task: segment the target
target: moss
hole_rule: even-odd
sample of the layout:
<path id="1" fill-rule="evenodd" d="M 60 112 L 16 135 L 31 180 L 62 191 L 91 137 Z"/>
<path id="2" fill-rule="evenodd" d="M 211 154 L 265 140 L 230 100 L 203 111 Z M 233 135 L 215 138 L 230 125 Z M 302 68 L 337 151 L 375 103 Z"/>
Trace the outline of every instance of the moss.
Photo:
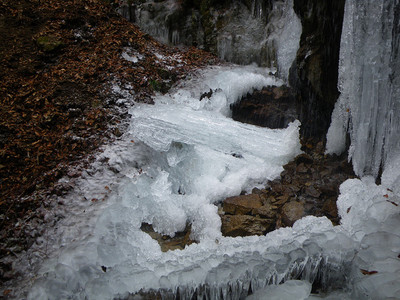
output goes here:
<path id="1" fill-rule="evenodd" d="M 62 43 L 57 37 L 53 36 L 42 36 L 38 38 L 37 38 L 36 42 L 39 47 L 45 52 L 51 52 L 56 50 L 62 47 L 63 44 Z"/>
<path id="2" fill-rule="evenodd" d="M 161 91 L 161 83 L 159 81 L 155 80 L 150 80 L 149 83 L 150 87 L 155 91 Z"/>

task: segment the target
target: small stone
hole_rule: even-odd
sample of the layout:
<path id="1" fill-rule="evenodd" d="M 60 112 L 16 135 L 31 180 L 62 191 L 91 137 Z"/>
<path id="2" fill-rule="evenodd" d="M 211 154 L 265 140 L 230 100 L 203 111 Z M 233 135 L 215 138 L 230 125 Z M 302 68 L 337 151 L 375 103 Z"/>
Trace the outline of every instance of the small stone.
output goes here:
<path id="1" fill-rule="evenodd" d="M 121 137 L 122 135 L 121 130 L 120 132 L 119 127 L 118 129 L 117 127 L 113 129 L 113 134 L 117 137 Z"/>
<path id="2" fill-rule="evenodd" d="M 237 214 L 242 215 L 251 214 L 254 208 L 255 209 L 259 208 L 262 206 L 262 202 L 260 196 L 256 194 L 251 194 L 247 195 L 244 195 L 232 197 L 230 197 L 224 200 L 223 205 L 223 210 L 228 214 L 233 214 L 231 215 Z"/>
<path id="3" fill-rule="evenodd" d="M 332 185 L 325 185 L 320 187 L 321 193 L 327 196 L 337 196 L 338 194 L 338 185 L 334 184 L 330 184 Z"/>
<path id="4" fill-rule="evenodd" d="M 303 164 L 305 163 L 300 163 L 296 168 L 296 172 L 299 173 L 306 173 L 308 172 L 308 168 Z"/>
<path id="5" fill-rule="evenodd" d="M 334 218 L 337 218 L 338 216 L 338 212 L 337 208 L 336 201 L 335 199 L 331 199 L 327 201 L 326 201 L 323 206 L 322 209 L 324 213 L 324 214 L 328 214 L 330 216 Z"/>
<path id="6" fill-rule="evenodd" d="M 275 218 L 277 213 L 274 207 L 276 208 L 276 206 L 272 206 L 271 204 L 265 204 L 261 207 L 253 210 L 253 215 L 259 215 L 260 217 L 269 218 Z"/>
<path id="7" fill-rule="evenodd" d="M 282 220 L 285 226 L 291 226 L 295 223 L 294 222 L 300 219 L 305 215 L 304 210 L 304 204 L 301 203 L 296 201 L 292 201 L 285 204 L 282 209 Z"/>
<path id="8" fill-rule="evenodd" d="M 284 194 L 282 195 L 278 197 L 277 197 L 275 202 L 272 203 L 275 205 L 282 205 L 288 201 L 290 197 L 288 194 Z"/>
<path id="9" fill-rule="evenodd" d="M 308 186 L 310 187 L 307 187 L 305 191 L 307 195 L 308 195 L 315 198 L 319 198 L 321 194 L 321 192 L 313 186 Z"/>
<path id="10" fill-rule="evenodd" d="M 257 217 L 245 215 L 225 215 L 220 217 L 222 222 L 221 231 L 224 236 L 230 236 L 235 237 L 240 236 L 263 235 L 272 230 L 274 222 L 273 220 Z"/>
<path id="11" fill-rule="evenodd" d="M 305 154 L 302 154 L 298 155 L 295 159 L 296 164 L 298 165 L 302 163 L 305 164 L 312 164 L 313 162 L 313 160 L 311 156 L 307 154 L 303 153 Z"/>
<path id="12" fill-rule="evenodd" d="M 260 190 L 260 189 L 256 187 L 252 189 L 252 194 L 257 194 L 258 195 L 262 194 L 262 190 Z"/>

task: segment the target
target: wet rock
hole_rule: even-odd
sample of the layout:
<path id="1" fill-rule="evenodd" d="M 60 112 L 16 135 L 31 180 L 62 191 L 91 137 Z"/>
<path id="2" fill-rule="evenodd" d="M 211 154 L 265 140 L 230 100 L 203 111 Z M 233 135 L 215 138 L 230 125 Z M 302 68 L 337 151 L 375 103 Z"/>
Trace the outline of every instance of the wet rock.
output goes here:
<path id="1" fill-rule="evenodd" d="M 310 186 L 305 189 L 305 193 L 309 196 L 316 198 L 318 198 L 321 194 L 321 192 L 313 186 L 312 185 Z"/>
<path id="2" fill-rule="evenodd" d="M 298 156 L 291 162 L 284 166 L 284 170 L 281 174 L 281 178 L 268 182 L 265 189 L 253 189 L 252 194 L 229 198 L 223 206 L 224 209 L 219 212 L 223 223 L 222 229 L 224 234 L 233 236 L 242 235 L 249 235 L 252 231 L 256 234 L 264 234 L 270 231 L 283 226 L 292 226 L 295 221 L 307 215 L 322 216 L 328 217 L 334 225 L 339 224 L 336 202 L 339 192 L 339 185 L 347 179 L 356 176 L 348 170 L 352 167 L 347 160 L 347 155 L 337 156 L 325 156 L 319 142 L 307 141 L 307 145 L 304 149 L 305 153 Z M 268 220 L 261 224 L 259 218 Z M 265 227 L 265 222 L 270 223 L 269 228 Z"/>
<path id="3" fill-rule="evenodd" d="M 221 218 L 222 224 L 221 231 L 224 236 L 230 236 L 234 237 L 238 236 L 263 235 L 270 231 L 274 228 L 274 220 L 270 219 L 246 215 L 222 215 Z"/>
<path id="4" fill-rule="evenodd" d="M 166 252 L 170 250 L 183 250 L 186 246 L 191 244 L 196 242 L 190 238 L 191 228 L 191 224 L 187 224 L 187 225 L 184 231 L 175 233 L 175 237 L 172 237 L 155 232 L 152 225 L 147 223 L 142 223 L 141 228 L 142 231 L 148 234 L 159 243 L 162 251 Z"/>
<path id="5" fill-rule="evenodd" d="M 313 162 L 313 158 L 309 155 L 305 153 L 299 155 L 294 159 L 296 160 L 294 160 L 297 165 L 302 164 L 300 163 L 307 164 L 312 164 Z"/>
<path id="6" fill-rule="evenodd" d="M 289 79 L 290 84 L 295 91 L 298 105 L 300 109 L 301 132 L 304 137 L 324 137 L 330 124 L 332 110 L 339 94 L 337 89 L 338 77 L 338 67 L 340 44 L 345 0 L 328 1 L 312 0 L 294 0 L 294 9 L 296 13 L 301 20 L 302 26 L 302 32 L 299 49 L 297 53 L 296 59 L 292 67 Z"/>
<path id="7" fill-rule="evenodd" d="M 305 216 L 304 204 L 296 201 L 291 201 L 287 203 L 282 207 L 282 216 L 281 214 L 282 220 L 284 225 L 289 226 L 293 226 L 294 222 L 300 219 L 304 216 Z"/>
<path id="8" fill-rule="evenodd" d="M 265 127 L 274 128 L 282 128 L 287 127 L 288 124 L 296 119 L 298 115 L 295 106 L 295 99 L 290 88 L 286 86 L 277 87 L 275 86 L 271 86 L 262 89 L 261 91 L 256 91 L 244 97 L 239 101 L 231 106 L 232 112 L 232 118 L 237 121 L 243 122 Z"/>
<path id="9" fill-rule="evenodd" d="M 309 169 L 309 168 L 306 167 L 304 163 L 300 163 L 296 168 L 296 172 L 301 173 L 307 173 Z"/>
<path id="10" fill-rule="evenodd" d="M 279 205 L 278 206 L 282 205 L 288 201 L 290 197 L 288 194 L 284 194 L 275 198 L 275 201 L 271 202 L 275 205 Z"/>
<path id="11" fill-rule="evenodd" d="M 322 208 L 322 210 L 326 216 L 327 215 L 330 216 L 333 221 L 335 221 L 334 223 L 338 224 L 338 211 L 335 198 L 332 198 L 325 202 Z"/>
<path id="12" fill-rule="evenodd" d="M 263 204 L 259 195 L 257 194 L 251 194 L 247 195 L 243 195 L 234 197 L 227 198 L 223 203 L 223 209 L 225 213 L 234 215 L 235 214 L 239 215 L 252 214 L 254 215 L 254 211 L 257 209 L 261 208 Z"/>
<path id="13" fill-rule="evenodd" d="M 265 204 L 259 208 L 257 208 L 252 211 L 254 215 L 255 215 L 259 216 L 263 218 L 267 218 L 271 219 L 275 218 L 277 213 L 276 208 L 276 206 L 274 206 L 268 203 Z"/>

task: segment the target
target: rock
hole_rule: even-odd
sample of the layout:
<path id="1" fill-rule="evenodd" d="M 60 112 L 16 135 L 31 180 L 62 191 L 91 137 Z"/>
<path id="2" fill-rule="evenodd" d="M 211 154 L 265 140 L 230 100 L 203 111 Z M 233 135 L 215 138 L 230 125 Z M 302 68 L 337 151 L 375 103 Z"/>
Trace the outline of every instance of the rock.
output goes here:
<path id="1" fill-rule="evenodd" d="M 115 127 L 113 130 L 113 134 L 117 137 L 121 137 L 123 134 L 118 127 Z"/>
<path id="2" fill-rule="evenodd" d="M 295 99 L 290 88 L 286 86 L 277 87 L 273 86 L 264 88 L 260 91 L 256 91 L 244 97 L 239 101 L 231 106 L 232 110 L 232 117 L 234 120 L 255 125 L 272 128 L 282 128 L 287 127 L 288 123 L 297 119 L 297 112 L 294 105 Z"/>
<path id="3" fill-rule="evenodd" d="M 276 205 L 282 205 L 288 201 L 290 197 L 288 194 L 284 194 L 280 196 L 275 198 L 276 199 L 271 199 L 273 204 Z"/>
<path id="4" fill-rule="evenodd" d="M 291 201 L 287 203 L 282 207 L 282 220 L 284 225 L 289 226 L 293 226 L 294 222 L 302 218 L 305 214 L 304 208 L 304 204 L 296 201 Z"/>
<path id="5" fill-rule="evenodd" d="M 310 196 L 316 198 L 318 198 L 321 194 L 321 192 L 313 186 L 312 185 L 310 186 L 305 189 L 305 193 Z"/>
<path id="6" fill-rule="evenodd" d="M 220 217 L 222 222 L 221 231 L 224 236 L 230 236 L 234 237 L 239 236 L 263 235 L 270 231 L 274 229 L 274 221 L 270 219 L 246 215 L 224 215 Z"/>
<path id="7" fill-rule="evenodd" d="M 320 190 L 323 195 L 328 196 L 333 196 L 337 197 L 339 192 L 338 184 L 329 184 L 329 183 L 320 187 Z"/>
<path id="8" fill-rule="evenodd" d="M 300 163 L 296 168 L 296 172 L 301 173 L 307 173 L 309 169 L 306 167 L 304 163 Z"/>
<path id="9" fill-rule="evenodd" d="M 259 195 L 263 193 L 263 190 L 260 190 L 260 189 L 256 187 L 252 189 L 252 194 L 259 194 Z"/>
<path id="10" fill-rule="evenodd" d="M 250 194 L 248 195 L 244 195 L 232 197 L 225 199 L 223 203 L 223 209 L 225 213 L 234 215 L 235 214 L 241 215 L 250 214 L 254 214 L 253 210 L 260 208 L 263 204 L 259 195 L 257 194 Z"/>
<path id="11" fill-rule="evenodd" d="M 325 202 L 322 208 L 323 213 L 326 215 L 328 215 L 333 218 L 338 218 L 338 211 L 336 203 L 336 199 L 334 198 L 332 198 Z"/>
<path id="12" fill-rule="evenodd" d="M 313 162 L 313 160 L 311 156 L 305 153 L 299 155 L 294 159 L 296 160 L 294 160 L 297 165 L 302 164 L 300 163 L 307 164 L 312 164 Z"/>
<path id="13" fill-rule="evenodd" d="M 175 237 L 170 237 L 166 235 L 162 235 L 159 233 L 155 232 L 152 225 L 147 223 L 142 223 L 141 228 L 142 231 L 148 234 L 155 240 L 158 242 L 163 252 L 166 252 L 170 250 L 184 249 L 186 246 L 191 244 L 195 242 L 194 240 L 190 239 L 191 228 L 191 224 L 187 225 L 184 231 L 175 233 Z"/>
<path id="14" fill-rule="evenodd" d="M 324 137 L 331 122 L 331 114 L 339 93 L 337 89 L 338 77 L 338 67 L 342 25 L 343 20 L 345 0 L 326 1 L 314 0 L 294 0 L 294 10 L 301 20 L 302 26 L 302 33 L 298 52 L 290 72 L 289 81 L 290 85 L 294 88 L 296 95 L 297 103 L 300 107 L 300 120 L 302 124 L 301 132 L 304 137 Z"/>
<path id="15" fill-rule="evenodd" d="M 259 208 L 257 208 L 253 210 L 253 214 L 257 215 L 264 218 L 268 218 L 273 219 L 271 218 L 276 218 L 277 211 L 276 210 L 276 206 L 274 206 L 268 203 L 265 204 Z"/>

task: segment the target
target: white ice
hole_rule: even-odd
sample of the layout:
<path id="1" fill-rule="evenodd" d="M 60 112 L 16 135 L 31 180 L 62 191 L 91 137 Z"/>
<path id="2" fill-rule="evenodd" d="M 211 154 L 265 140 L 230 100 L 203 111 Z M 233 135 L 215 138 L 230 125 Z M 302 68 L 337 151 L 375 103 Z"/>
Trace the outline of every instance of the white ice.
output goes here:
<path id="1" fill-rule="evenodd" d="M 396 154 L 400 152 L 400 107 L 399 103 L 400 89 L 400 59 L 398 55 L 399 47 L 398 37 L 400 33 L 399 18 L 394 1 L 360 1 L 352 0 L 346 2 L 341 42 L 339 68 L 339 88 L 341 95 L 335 107 L 330 128 L 327 137 L 327 153 L 340 153 L 345 150 L 346 134 L 350 135 L 351 144 L 349 151 L 349 159 L 353 161 L 354 170 L 358 176 L 369 175 L 377 177 L 382 169 L 390 166 Z"/>
<path id="2" fill-rule="evenodd" d="M 138 105 L 133 108 L 131 126 L 121 141 L 110 147 L 99 157 L 97 163 L 103 162 L 107 167 L 99 167 L 85 175 L 81 187 L 86 198 L 101 199 L 93 204 L 81 204 L 75 215 L 69 215 L 58 223 L 58 236 L 52 243 L 53 252 L 30 282 L 28 299 L 111 299 L 115 297 L 125 298 L 140 290 L 159 289 L 167 294 L 179 291 L 183 299 L 206 295 L 212 299 L 237 299 L 246 297 L 250 286 L 258 298 L 283 297 L 290 299 L 295 294 L 300 299 L 316 299 L 310 292 L 310 284 L 316 280 L 329 289 L 326 298 L 331 299 L 330 295 L 339 295 L 353 299 L 377 299 L 398 296 L 397 282 L 399 277 L 398 258 L 400 243 L 396 230 L 400 227 L 399 192 L 395 187 L 394 172 L 384 173 L 382 185 L 377 186 L 371 178 L 347 180 L 342 186 L 338 206 L 343 223 L 335 228 L 326 217 L 319 218 L 310 216 L 297 221 L 291 228 L 281 228 L 261 237 L 222 237 L 216 202 L 262 183 L 279 175 L 283 165 L 299 153 L 298 122 L 294 122 L 285 129 L 273 130 L 234 122 L 228 116 L 226 108 L 247 92 L 264 84 L 280 83 L 267 75 L 268 71 L 253 67 L 215 67 L 199 74 L 167 95 L 155 97 L 155 106 Z M 192 224 L 192 235 L 199 243 L 188 246 L 183 250 L 161 252 L 158 243 L 139 229 L 142 222 L 152 223 L 157 232 L 171 235 L 185 228 L 187 221 Z M 214 91 L 211 97 L 200 100 L 200 95 L 210 90 Z M 364 275 L 360 269 L 373 274 Z"/>

